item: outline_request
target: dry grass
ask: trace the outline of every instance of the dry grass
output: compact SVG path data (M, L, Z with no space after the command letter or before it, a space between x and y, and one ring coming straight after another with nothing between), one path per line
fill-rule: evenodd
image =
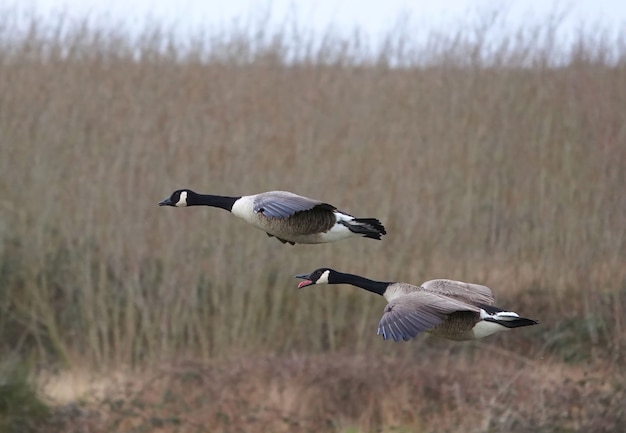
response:
M626 428L626 414L622 406L626 393L624 379L605 377L606 363L570 369L546 359L529 359L512 352L491 348L486 345L476 347L464 356L450 352L429 353L418 356L359 356L341 354L276 356L268 357L236 357L225 361L205 363L179 362L134 376L125 386L109 393L109 399L61 406L43 430L61 431L80 424L84 431L239 432L269 431L274 432L477 432L572 432L576 431L617 432ZM489 364L489 369L475 369L476 365Z
M320 288L296 292L293 276L325 265L379 279L418 282L440 276L487 284L495 290L500 304L542 321L541 326L490 339L486 344L512 350L529 359L546 359L545 371L599 362L610 376L626 356L622 312L626 306L626 195L626 64L624 36L581 37L573 50L563 55L542 32L513 34L499 46L486 46L471 29L462 29L452 38L430 38L426 46L394 44L404 35L391 35L386 50L365 61L359 40L328 39L320 48L305 39L295 53L288 43L291 33L235 32L177 48L171 36L155 28L133 41L122 33L79 25L51 34L34 20L29 32L19 35L8 20L0 29L0 343L1 352L37 359L41 364L94 369L138 368L181 357L212 362L223 357L297 354L282 361L287 369L307 354L331 354L345 350L371 359L352 373L369 377L389 353L416 357L420 374L430 370L419 353L450 349L449 344L421 338L409 345L388 345L373 335L384 301L350 288ZM155 204L176 188L187 186L206 193L237 195L281 188L323 199L359 216L381 218L390 233L382 242L355 240L328 245L286 247L218 209L162 209ZM340 428L355 425L368 431L400 414L390 410L369 420L340 413ZM471 362L463 344L449 366L458 373ZM495 380L517 367L485 361ZM431 430L434 418L413 415L405 423ZM323 368L353 370L344 359L319 369L318 375L337 374ZM472 428L497 430L481 417ZM538 391L524 384L523 398L535 398ZM479 373L463 380L479 382L490 379ZM303 382L294 381L287 392L296 393ZM436 367L433 377L443 379L445 371ZM319 422L317 409L308 415ZM532 418L537 425L550 419Z

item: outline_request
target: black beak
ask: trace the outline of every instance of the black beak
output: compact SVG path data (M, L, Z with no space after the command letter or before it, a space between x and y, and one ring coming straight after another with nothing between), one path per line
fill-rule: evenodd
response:
M166 198L158 203L159 206L174 206L174 205L170 199L171 198Z

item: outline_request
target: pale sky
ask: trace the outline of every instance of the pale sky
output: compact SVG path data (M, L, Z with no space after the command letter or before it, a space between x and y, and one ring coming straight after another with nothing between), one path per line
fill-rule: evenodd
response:
M513 27L544 20L555 12L565 13L561 31L573 31L582 22L613 31L625 32L626 26L626 0L412 0L208 0L13 0L20 9L33 8L41 17L53 17L61 12L72 17L90 17L103 23L112 23L138 27L148 20L173 27L182 34L199 30L207 30L211 33L217 28L226 28L236 20L243 22L258 20L269 12L269 22L277 25L286 22L324 34L329 28L336 32L349 32L356 28L364 34L374 38L389 31L400 21L407 19L416 30L457 28L459 23L470 23L478 17L497 9L505 14L505 21Z

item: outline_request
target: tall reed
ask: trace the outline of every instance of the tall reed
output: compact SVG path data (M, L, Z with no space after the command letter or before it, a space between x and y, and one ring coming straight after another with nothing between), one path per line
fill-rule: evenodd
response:
M497 44L488 44L471 28L461 28L450 37L433 34L421 45L408 34L392 34L376 53L356 36L351 40L330 34L321 45L302 31L298 46L290 43L297 29L270 34L260 27L216 35L195 35L183 44L165 30L151 27L138 37L86 23L68 23L51 32L34 17L26 33L15 32L10 17L0 26L0 319L1 349L66 363L139 365L184 353L205 359L240 352L383 350L388 347L374 336L383 301L350 288L318 288L296 292L293 275L325 265L379 279L419 282L440 276L484 283L494 288L500 303L543 321L538 329L502 337L502 344L575 359L593 356L600 346L618 360L626 354L620 310L625 306L626 136L626 54L623 34L592 39L581 33L572 50L561 49L542 32L513 32ZM280 188L323 199L359 216L380 217L390 233L383 241L355 240L316 246L283 246L218 209L162 209L155 204L179 186L214 194L239 195ZM422 338L407 350L419 350L426 344ZM572 356L560 342L576 348Z

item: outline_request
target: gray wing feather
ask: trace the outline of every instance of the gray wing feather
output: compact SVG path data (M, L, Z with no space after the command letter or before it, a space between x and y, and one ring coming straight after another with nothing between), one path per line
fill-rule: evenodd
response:
M480 303L490 305L494 304L494 296L490 288L482 285L445 279L437 279L424 282L421 287L425 291L450 297L462 301L472 303Z
M333 209L335 208L318 200L312 199L287 192L277 191L276 192L264 193L258 195L254 202L254 212L260 212L267 217L281 219L287 218L298 212L310 210L319 205L324 205Z
M479 308L456 300L442 297L432 293L424 292L416 292L393 299L386 307L383 316L380 321L377 334L382 335L384 339L391 339L395 341L408 340L425 331L435 328L445 320L448 314L458 311L471 311L478 312Z

